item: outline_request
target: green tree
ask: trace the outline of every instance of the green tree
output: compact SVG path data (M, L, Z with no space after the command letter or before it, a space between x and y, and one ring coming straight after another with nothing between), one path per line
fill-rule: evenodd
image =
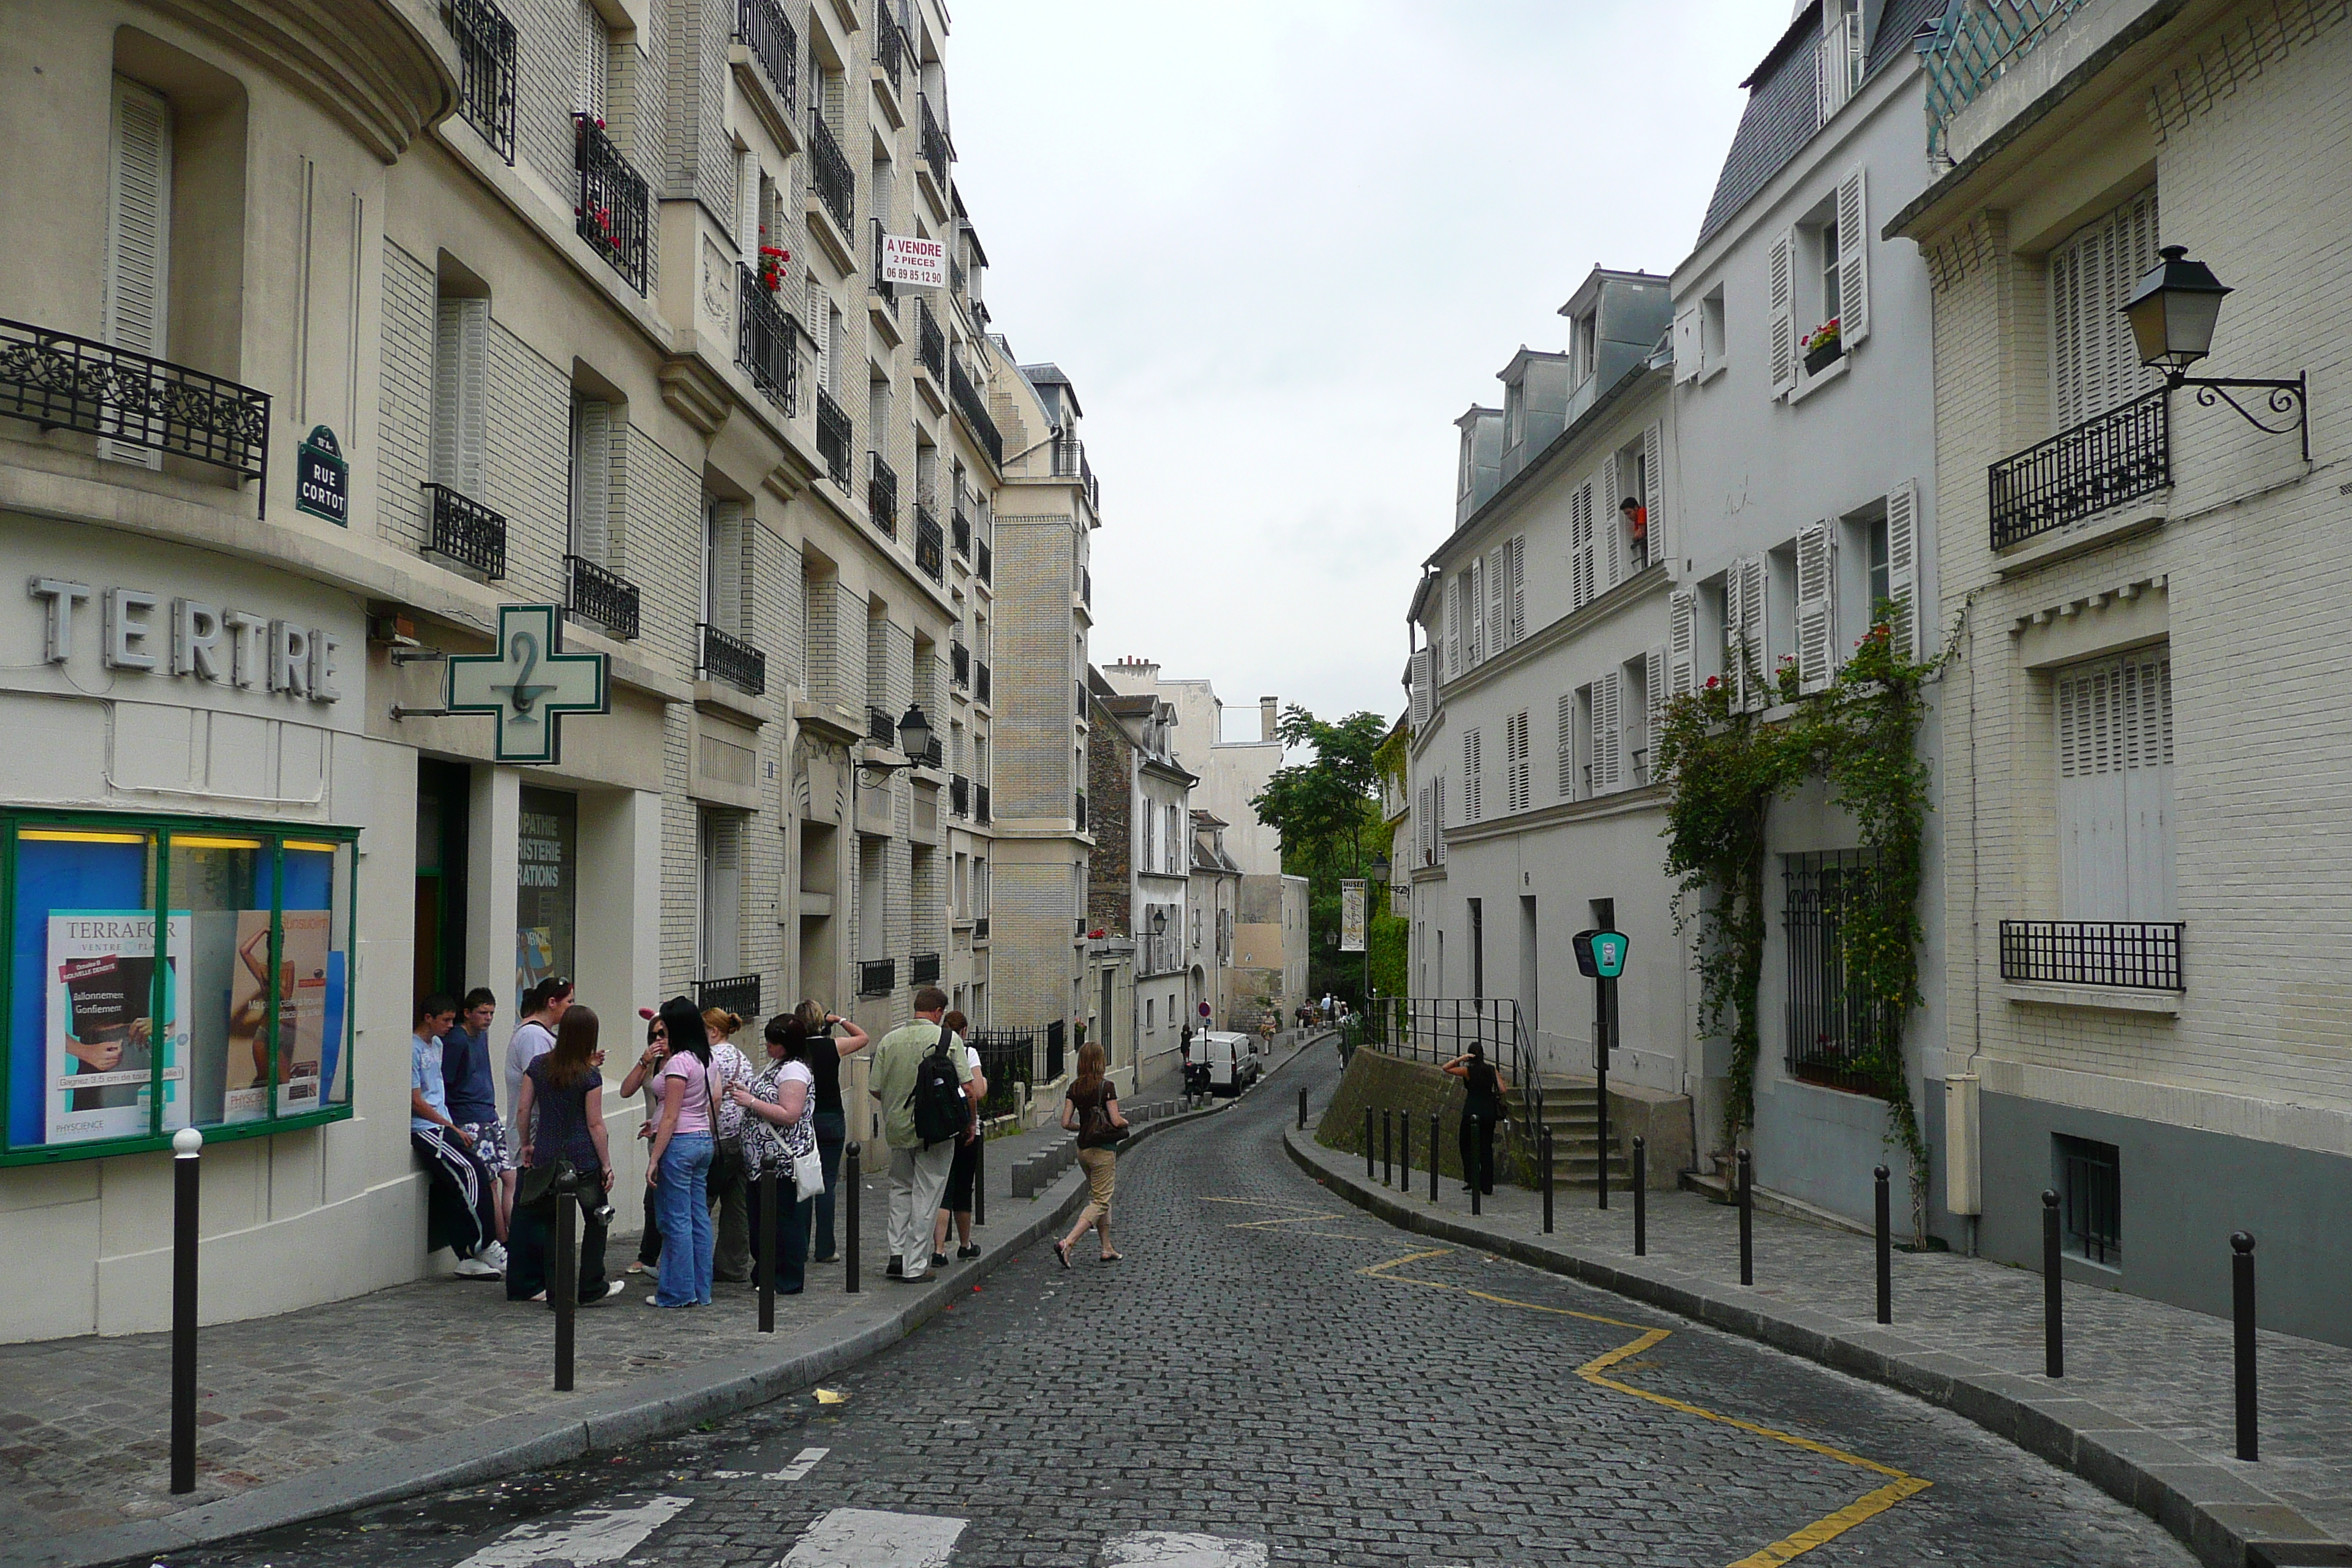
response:
M1311 752L1312 760L1278 768L1252 803L1260 821L1275 827L1281 837L1285 871L1309 879L1309 990L1317 994L1326 988L1358 996L1363 985L1363 958L1338 951L1341 879L1367 876L1369 864L1385 847L1386 826L1377 789L1381 771L1377 757L1391 724L1371 711L1360 711L1328 724L1301 706L1292 705L1283 712L1276 731L1288 749Z

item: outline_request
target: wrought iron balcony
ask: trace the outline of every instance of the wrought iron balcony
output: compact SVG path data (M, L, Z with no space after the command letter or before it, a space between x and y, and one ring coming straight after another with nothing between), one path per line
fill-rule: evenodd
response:
M991 786L977 784L974 787L974 820L982 825L992 822Z
M637 584L582 556L569 553L564 557L568 574L567 610L574 616L595 622L618 640L635 640L640 632L641 595Z
M907 49L904 31L892 13L890 0L876 0L875 10L876 20L873 61L881 69L895 94L901 89L902 68Z
M1999 928L2000 967L2002 980L2073 985L2108 986L2179 991L2184 989L2181 949L2184 926L2181 922L2042 921L2003 920Z
M504 577L508 525L506 517L448 486L428 481L423 487L430 498L430 534L425 550L491 581Z
M870 285L872 291L885 300L895 304L898 298L897 286L886 279L884 267L884 226L880 216L869 220L871 238Z
M1080 569L1080 588L1079 593L1081 602L1090 609L1091 605L1091 574L1089 569Z
M260 513L266 517L270 400L268 394L205 373L91 340L15 321L0 320L0 415L34 422L45 430L63 427L137 447L187 458L261 481Z
M943 195L948 190L952 153L951 146L935 114L928 96L919 94L920 137L921 155L931 172L935 184Z
M951 536L954 553L968 561L971 556L972 531L971 518L964 512L960 497L951 514Z
M1099 512L1099 495L1098 483L1084 450L1083 442L1074 435L1056 431L1052 440L1050 452L1054 477L1078 479L1087 494L1090 507Z
M950 781L950 809L953 816L960 818L968 817L971 808L970 782L964 774L952 774Z
M915 514L915 558L919 568L936 582L944 582L943 534L938 521L928 507L918 505Z
M761 1012L762 992L761 976L755 973L697 982L695 998L697 1008L705 1011L716 1006L746 1020L753 1019Z
M944 760L943 742L935 734L929 740L921 752L911 755L910 760L914 764L935 770L944 770Z
M919 294L916 297L917 313L917 342L918 362L936 382L945 378L946 348L944 332L925 299Z
M967 274L961 261L950 257L949 263L950 292L951 298L961 299L967 292Z
M700 650L698 672L706 679L722 681L753 697L765 693L765 657L762 651L714 626L705 623L698 625Z
M575 220L577 233L641 295L646 289L650 197L646 183L628 163L593 117L574 113L577 176Z
M517 29L493 0L446 0L444 18L457 44L461 66L458 111L510 166L514 162L514 118L517 76Z
M961 641L950 644L950 671L952 684L958 688L968 688L971 681L971 656L969 647Z
M823 205L848 237L854 237L855 185L851 167L836 139L818 113L812 116L809 153L813 185Z
M889 995L896 988L897 961L890 959L862 961L859 964L859 994L866 997Z
M760 63L786 115L796 111L796 75L798 50L796 33L778 0L738 0L735 40L745 45Z
M754 271L739 264L739 336L737 359L757 387L790 418L796 413L797 363L796 323Z
M972 940L975 944L987 942L991 936L991 918L985 914L976 918L973 922Z
M1087 829L1087 798L1085 794L1079 793L1075 795L1074 814L1076 832L1085 833Z
M950 361L950 400L957 413L965 422L973 438L988 455L992 463L1001 469L1003 459L1001 436L987 411L984 399L960 363Z
M992 546L986 541L982 541L977 543L976 569L978 577L983 582L992 584Z
M879 453L870 451L867 500L869 516L875 527L887 536L897 537L898 511L898 480L895 472Z
M2170 484L2168 392L2159 388L2081 423L2050 439L1990 466L1989 472L1992 548L1998 550L2098 514Z
M940 955L934 952L911 955L909 963L910 973L909 981L914 985L934 984L940 980L942 969Z
M845 493L851 486L853 428L848 416L821 384L815 391L817 451L825 463L828 478Z
M973 688L975 700L984 705L992 702L992 668L988 663L975 659L973 667Z
M895 745L897 738L896 721L883 709L869 707L867 717L867 734L869 739L885 745Z

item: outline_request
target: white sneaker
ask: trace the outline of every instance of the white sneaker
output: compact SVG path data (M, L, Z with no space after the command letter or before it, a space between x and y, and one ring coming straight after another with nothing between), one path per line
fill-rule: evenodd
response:
M477 1257L502 1274L508 1264L507 1248L500 1243L493 1241L488 1243L477 1253Z
M458 1259L455 1270L457 1278L471 1279L495 1279L502 1278L502 1270L490 1265L478 1257L468 1257Z

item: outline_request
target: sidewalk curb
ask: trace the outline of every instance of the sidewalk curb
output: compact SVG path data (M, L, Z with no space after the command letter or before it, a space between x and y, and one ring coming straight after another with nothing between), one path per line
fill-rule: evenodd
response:
M1327 1165L1311 1132L1285 1128L1284 1147L1295 1164L1330 1191L1387 1223L1568 1277L1894 1389L1950 1410L2018 1447L2082 1478L2158 1522L2212 1568L2242 1568L2249 1542L2329 1542L2328 1532L2233 1470L2161 1434L2037 1377L2016 1374L1906 1340L1896 1330L1811 1310L1764 1308L1736 1287L1623 1255L1594 1255L1487 1232L1462 1218L1405 1203L1343 1166Z
M1006 1261L1066 1223L1083 1205L1087 1190L1083 1172L1065 1172L981 1258L956 1266L887 1317L845 1334L814 1326L756 1351L706 1364L680 1379L647 1379L578 1400L558 1416L509 1418L489 1426L432 1437L286 1479L166 1516L0 1548L0 1568L94 1568L192 1548L453 1487L478 1484L626 1444L656 1439L773 1399L869 1358L910 1335ZM1244 1096L1142 1123L1132 1142L1228 1109ZM876 1272L860 1280L866 1289L896 1289Z

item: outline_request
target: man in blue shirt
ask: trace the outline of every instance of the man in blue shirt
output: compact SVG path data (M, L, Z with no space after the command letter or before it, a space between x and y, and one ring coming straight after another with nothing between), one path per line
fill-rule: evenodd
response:
M412 1037L412 1145L425 1157L434 1187L446 1198L453 1230L451 1245L457 1257L457 1274L466 1279L499 1279L503 1272L505 1251L496 1238L496 1178L475 1151L474 1139L450 1117L444 1079L442 1037L452 1029L457 1013L456 1000L443 994L427 996L419 1005Z
M457 1025L442 1036L442 1072L451 1120L472 1137L474 1151L497 1180L496 1236L501 1246L507 1242L517 1175L509 1134L499 1116L496 1074L492 1066L488 1033L497 1010L497 994L487 987L476 987L466 994Z

